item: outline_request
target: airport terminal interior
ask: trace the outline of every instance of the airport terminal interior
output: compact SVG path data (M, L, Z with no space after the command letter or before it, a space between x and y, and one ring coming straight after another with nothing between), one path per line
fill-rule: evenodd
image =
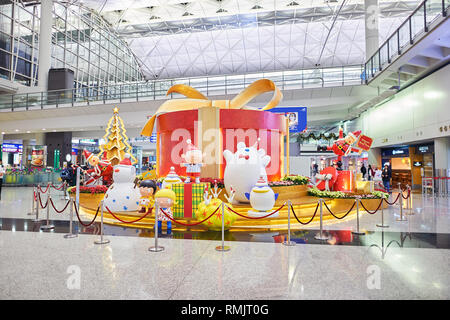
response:
M450 296L450 0L38 0L8 0L0 4L0 300L300 300L448 300Z

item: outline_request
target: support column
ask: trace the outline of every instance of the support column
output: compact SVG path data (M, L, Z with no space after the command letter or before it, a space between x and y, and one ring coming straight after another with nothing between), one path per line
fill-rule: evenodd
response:
M434 153L435 169L447 169L449 160L448 154L448 150L450 146L449 139L448 137L441 137L443 138L438 138L434 139Z
M381 148L373 148L368 151L368 164L372 165L372 167L376 166L378 168L382 169L381 166Z
M41 0L40 24L39 41L39 54L38 77L38 86L44 90L47 90L48 86L48 73L51 66L51 56L52 34L52 20L53 15L52 11L53 7L53 0Z
M366 55L366 61L369 60L379 47L379 14L380 10L379 7L378 0L364 0L365 8L365 33Z

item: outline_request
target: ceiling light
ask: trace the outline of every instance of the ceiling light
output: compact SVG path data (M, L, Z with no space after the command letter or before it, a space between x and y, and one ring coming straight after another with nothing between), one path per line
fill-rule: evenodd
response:
M42 130L47 130L44 128L42 128Z
M20 129L15 129L16 132L20 131L18 130Z
M0 132L3 134L5 134L5 132Z
M25 131L28 133L30 133L30 131Z

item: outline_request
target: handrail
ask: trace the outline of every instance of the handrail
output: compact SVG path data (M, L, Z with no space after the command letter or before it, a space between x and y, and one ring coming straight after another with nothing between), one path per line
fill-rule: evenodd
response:
M434 14L431 20L427 19L427 4L437 4L438 0L423 0L417 7L383 43L380 46L372 56L368 59L364 65L364 79L367 85L369 80L375 78L375 74L383 70L383 66L387 61L387 65L391 63L391 53L397 51L397 55L400 56L402 52L401 48L409 43L410 45L414 44L414 38L419 34L428 32L428 28L431 23L435 21L435 18L439 16L446 17L450 6L445 0L440 1L440 10L435 10L440 14ZM413 34L412 20L418 12L423 9L423 27L417 32ZM400 43L400 31L404 28L406 24L409 24L408 33L407 42L403 44ZM386 46L387 51L386 56L386 62L381 62L382 49ZM397 44L397 50L390 49L390 43L397 36L396 46ZM378 62L374 61L378 55ZM374 67L378 65L378 68Z
M261 77L265 77L274 81L282 90L290 89L341 86L363 84L364 65L348 65L350 66L328 67L286 71L268 72L233 75L167 79L154 80L150 81L125 83L94 87L75 88L71 89L31 92L20 94L10 94L0 95L0 109L9 109L13 111L17 108L42 108L46 106L57 106L65 104L77 105L81 103L101 102L104 104L112 100L123 100L132 99L136 101L143 100L152 100L165 99L167 90L175 83L183 83L188 84L207 94L228 94L237 92Z

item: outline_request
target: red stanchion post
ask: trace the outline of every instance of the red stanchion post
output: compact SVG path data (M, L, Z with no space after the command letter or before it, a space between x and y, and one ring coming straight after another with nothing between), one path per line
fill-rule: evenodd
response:
M47 221L46 225L41 226L41 230L49 232L47 231L49 231L54 229L55 227L54 225L49 223L49 215L50 207L51 197L50 192L47 197L47 210L46 221Z
M320 211L320 233L315 236L315 239L320 240L328 240L329 238L328 236L323 234L323 199L321 198L319 199Z
M365 235L365 233L364 232L360 232L359 225L359 210L360 198L356 198L355 200L356 202L357 218L357 227L356 231L352 231L353 234L360 235Z
M284 240L283 245L288 246L294 246L295 244L295 242L290 241L291 237L290 236L290 217L291 209L292 205L290 200L288 200L288 236L287 241L285 241Z
M73 208L74 204L72 199L69 198L70 204L69 202L70 212L70 216L69 233L64 235L64 238L73 238L78 236L78 235L73 233Z
M383 203L385 200L385 196L383 193L382 197L381 210L381 224L377 224L377 227L384 228L390 227L388 226L390 225L385 225L384 222L384 214Z
M152 252L160 252L164 250L164 247L162 246L158 246L158 223L159 211L159 207L157 203L155 203L155 219L154 228L155 234L154 238L155 242L154 241L154 246L150 247L148 250Z
M103 234L104 233L103 226L104 226L103 221L103 203L103 199L100 204L101 206L101 224L100 235L100 239L94 241L94 244L107 244L111 241L108 239L104 239Z
M230 251L230 246L225 246L224 243L224 217L225 215L224 202L221 203L222 219L222 241L221 245L216 247L215 249L218 251L227 252L225 251Z

